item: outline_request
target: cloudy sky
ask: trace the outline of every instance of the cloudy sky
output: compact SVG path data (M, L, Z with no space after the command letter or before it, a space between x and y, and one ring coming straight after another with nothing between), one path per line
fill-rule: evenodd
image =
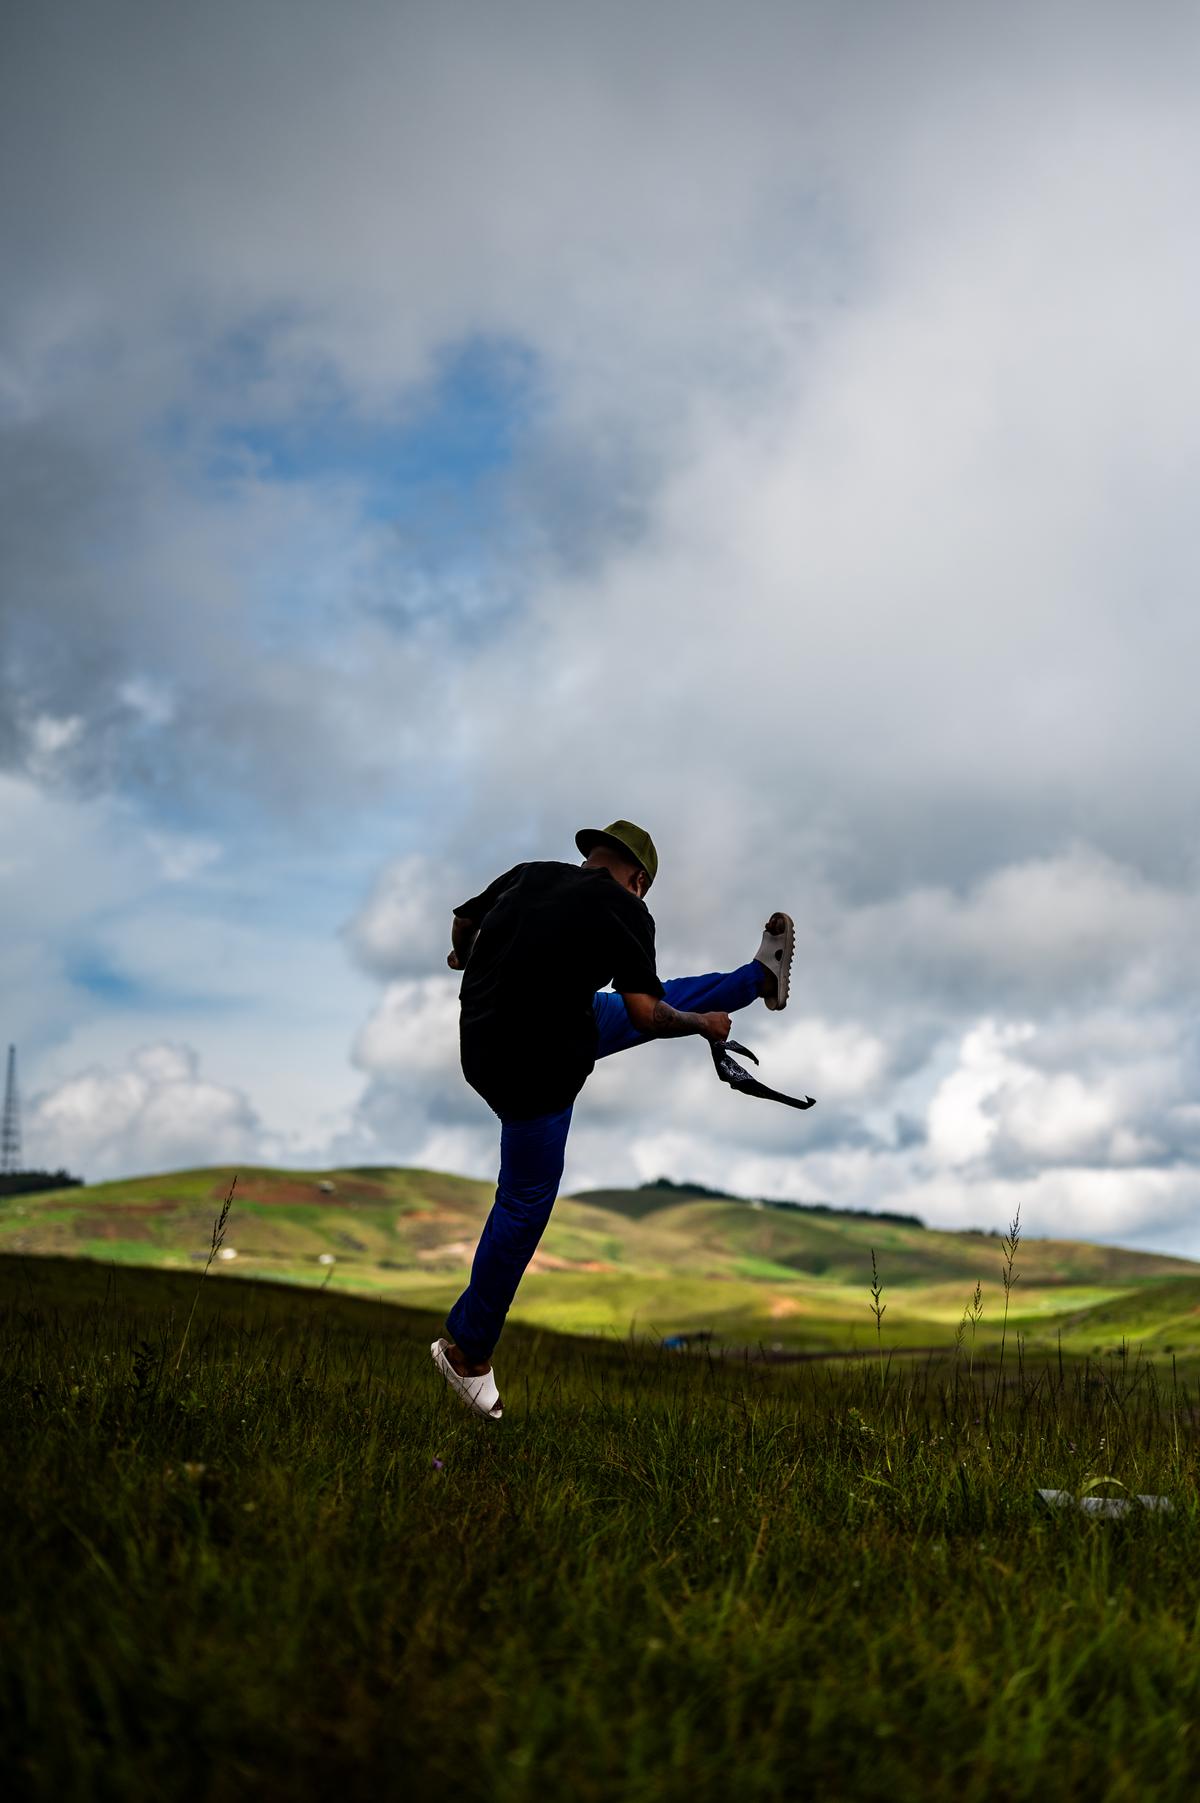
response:
M490 1175L495 1124L456 1072L456 980L444 967L450 907L520 858L573 856L573 829L624 814L652 828L663 862L653 899L664 975L740 964L776 906L799 923L792 1006L738 1023L772 1083L821 1098L808 1117L751 1105L717 1087L696 1043L646 1047L599 1070L576 1110L568 1184L690 1176L738 1190L916 1210L932 1223L1002 1225L1020 1203L1026 1229L1200 1252L1197 477L1200 472L1200 14L1192 4L939 4L790 0L441 4L11 0L0 28L0 497L0 1040L19 1045L28 1159L96 1178L212 1161L409 1162Z

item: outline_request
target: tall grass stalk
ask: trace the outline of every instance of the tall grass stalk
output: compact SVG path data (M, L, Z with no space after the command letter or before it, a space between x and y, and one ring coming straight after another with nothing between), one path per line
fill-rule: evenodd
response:
M222 1206L213 1223L210 1249L198 1282L186 1323L173 1370L173 1377L178 1375L203 1283L222 1245L236 1187L237 1177L235 1172Z
M1007 1324L1012 1286L1018 1279L1019 1274L1014 1271L1015 1256L1020 1243L1020 1209L1018 1205L1003 1242L1004 1260L1002 1275L1004 1290L1004 1306L996 1392L998 1396L1003 1378Z
M972 1297L964 1309L964 1313L956 1339L956 1350L961 1343L963 1334L968 1321L971 1329L971 1338L968 1368L969 1379L973 1381L973 1369L977 1331L982 1315L982 1292L981 1281L977 1280Z
M870 1306L876 1322L879 1366L880 1396L883 1395L885 1384L885 1370L882 1343L882 1319L887 1307L881 1303L882 1285L878 1275L875 1251L871 1248L872 1279L871 1294L872 1300Z

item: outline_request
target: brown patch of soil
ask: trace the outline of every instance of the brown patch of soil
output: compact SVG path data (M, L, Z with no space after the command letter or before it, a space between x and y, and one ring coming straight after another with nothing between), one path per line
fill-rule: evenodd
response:
M474 1245L469 1240L460 1240L430 1248L418 1249L415 1255L418 1260L429 1261L444 1259L453 1259L457 1261L469 1260L474 1252Z
M76 1232L88 1238L110 1241L123 1240L151 1240L152 1236L143 1228L125 1221L124 1210L117 1214L109 1214L92 1217L81 1216L76 1218L75 1225Z
M615 1269L612 1265L598 1260L573 1260L539 1250L535 1252L527 1268L531 1271L575 1271L595 1273L611 1272Z
M251 1202L261 1204L295 1204L337 1206L338 1201L346 1198L320 1192L314 1183L283 1180L277 1182L252 1180L243 1185L240 1180L234 1195L234 1208L240 1202ZM210 1192L211 1200L223 1202L228 1193L228 1183L215 1185Z
M337 1183L331 1192L319 1189L320 1180L257 1178L251 1177L244 1181L239 1178L233 1202L245 1201L263 1204L291 1204L318 1205L330 1208L352 1207L356 1204L376 1205L393 1201L383 1186L358 1181ZM214 1185L210 1192L211 1200L223 1202L228 1192L228 1181Z

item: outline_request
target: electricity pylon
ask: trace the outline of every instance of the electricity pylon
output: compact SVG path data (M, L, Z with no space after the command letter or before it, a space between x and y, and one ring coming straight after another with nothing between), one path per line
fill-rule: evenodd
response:
M16 1046L10 1045L8 1051L6 1083L2 1125L0 1129L0 1176L13 1174L21 1170L21 1147L19 1099L16 1070Z

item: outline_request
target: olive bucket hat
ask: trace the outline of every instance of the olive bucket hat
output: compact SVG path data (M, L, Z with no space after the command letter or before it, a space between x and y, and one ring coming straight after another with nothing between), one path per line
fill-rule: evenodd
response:
M598 844L608 844L630 855L645 871L652 884L658 869L658 855L653 841L648 832L627 820L616 820L604 829L581 829L576 835L576 845L585 859Z

